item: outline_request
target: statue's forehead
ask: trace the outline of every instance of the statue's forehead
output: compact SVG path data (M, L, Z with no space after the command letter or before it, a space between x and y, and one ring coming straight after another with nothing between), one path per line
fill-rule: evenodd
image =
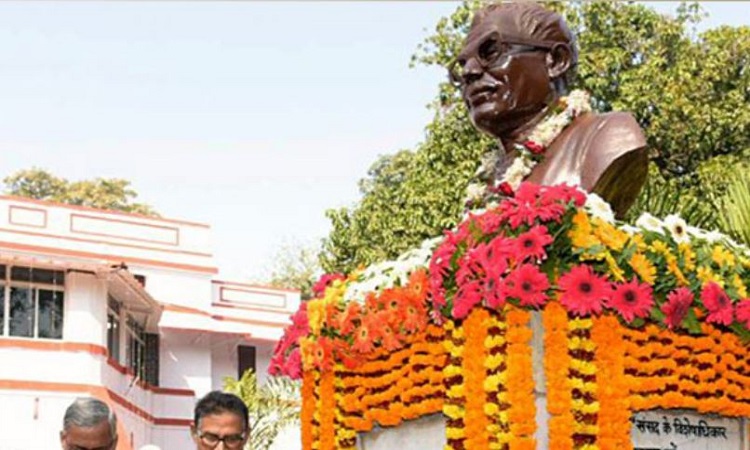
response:
M481 20L475 22L470 29L465 42L464 49L468 49L481 42L487 37L491 35L499 36L503 40L512 41L517 38L522 34L518 28L514 15L502 10L498 10L487 13Z

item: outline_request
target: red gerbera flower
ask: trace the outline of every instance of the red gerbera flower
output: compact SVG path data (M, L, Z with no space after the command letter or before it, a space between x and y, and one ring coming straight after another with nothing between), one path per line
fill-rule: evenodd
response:
M742 300L737 304L736 311L736 315L737 321L745 325L745 327L750 329L750 297Z
M634 278L630 282L616 285L608 302L608 306L616 310L623 318L628 323L632 322L636 317L643 318L649 316L653 303L652 289L649 285L640 283Z
M724 325L729 325L732 323L734 314L733 307L731 300L723 289L719 285L714 282L708 282L703 288L701 294L701 299L709 314L705 320L710 323L716 323Z
M332 369L333 365L333 359L332 355L333 349L333 343L330 338L322 336L317 339L312 345L312 350L314 365L322 371L326 371Z
M345 335L350 333L354 330L362 312L362 306L357 302L349 302L346 307L343 313L339 317L339 332Z
M661 306L661 310L665 315L665 323L669 329L673 329L679 327L692 304L694 299L693 293L687 287L681 287L668 294L666 303Z
M545 197L549 199L549 201L555 201L561 203L566 204L572 201L576 207L581 207L585 204L586 196L579 188L565 184L557 185L546 187L545 192Z
M538 261L546 258L546 252L545 247L553 242L553 238L549 235L546 227L541 225L536 225L526 232L519 235L515 242L515 256L518 261L524 261L530 258Z
M589 266L579 265L574 267L567 273L559 278L558 284L562 292L560 300L561 304L570 312L579 316L584 316L592 314L598 314L602 311L603 303L608 300L611 292L610 286L606 278L595 275Z
M532 154L539 155L543 154L546 150L544 146L539 143L535 142L536 141L527 140L527 141L523 143L523 145L528 151L532 153Z
M521 306L526 306L541 307L548 299L546 292L549 288L549 281L546 275L540 271L536 265L530 264L522 264L507 277L506 281L508 288L508 297L517 298Z
M354 336L354 342L351 349L361 354L368 354L372 352L374 348L374 340L370 323L367 321L363 321L355 331Z

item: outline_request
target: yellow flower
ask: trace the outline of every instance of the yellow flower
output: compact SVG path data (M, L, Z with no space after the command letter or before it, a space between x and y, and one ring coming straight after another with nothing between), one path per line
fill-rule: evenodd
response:
M636 244L637 249L640 251L645 251L648 247L647 243L644 240L643 236L639 234L635 234L630 237L630 238L632 242Z
M569 231L568 236L571 240L573 247L581 249L589 248L602 243L592 234L592 228L587 215L583 210L579 210L572 219L573 226L571 230Z
M620 268L615 259L608 251L604 256L607 263L611 274L615 281L625 281L623 270Z
M740 297L745 298L748 296L747 289L742 280L739 276L738 274L735 274L732 282Z
M668 271L674 275L677 279L679 284L686 287L689 283L688 279L684 275L682 271L679 267L675 258L668 258L667 263Z
M654 284L656 277L656 268L644 254L639 253L635 253L630 260L630 267L636 272L643 282L650 284Z
M315 335L319 334L325 319L325 299L316 299L308 301L307 310L308 318L311 334Z
M656 240L652 242L652 243L649 247L649 249L655 253L660 254L668 255L670 253L668 247L665 242L658 240Z
M628 234L609 223L596 217L593 222L596 226L594 233L599 240L610 249L620 251L626 244L629 238Z
M704 285L709 282L713 281L719 285L723 288L724 286L724 280L720 277L713 273L713 271L708 267L704 266L700 266L697 270L696 277L700 280L702 285Z
M720 268L724 268L727 266L734 266L735 262L735 258L733 254L727 250L718 245L713 248L712 255L712 259Z
M689 243L683 243L679 245L679 250L683 256L685 269L691 272L695 270L695 262L696 254L692 249Z

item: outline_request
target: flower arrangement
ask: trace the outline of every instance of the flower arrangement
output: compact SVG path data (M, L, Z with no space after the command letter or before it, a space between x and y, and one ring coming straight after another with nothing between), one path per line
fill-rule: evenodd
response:
M580 317L597 316L608 310L630 326L640 327L647 321L655 321L671 329L684 328L692 332L700 333L699 315L707 322L728 327L745 338L750 337L750 299L746 290L750 279L750 256L746 249L730 241L690 227L677 217L668 217L663 221L647 216L637 222L638 228L616 224L609 206L596 196L565 185L546 187L523 183L514 196L504 200L495 208L473 214L453 231L448 231L444 240L435 250L430 265L431 304L435 316L462 319L476 306L498 309L509 303L522 308L540 308L556 296L568 313Z

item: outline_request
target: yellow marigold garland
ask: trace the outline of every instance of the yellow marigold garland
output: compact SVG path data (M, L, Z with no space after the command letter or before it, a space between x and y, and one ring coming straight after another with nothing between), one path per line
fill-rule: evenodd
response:
M529 311L516 308L507 308L507 340L508 344L507 359L507 396L510 407L508 411L508 418L510 425L510 430L513 437L510 443L510 450L534 450L536 443L534 437L536 426L536 414L532 357L532 352L530 344L532 333L529 323L531 315Z
M548 425L549 450L573 450L573 437L574 419L571 411L572 403L570 379L567 377L570 365L570 356L568 352L568 315L565 309L557 302L549 303L542 313L542 317L544 329L544 363L547 393L547 409L550 415Z
M572 436L574 448L582 450L594 450L599 448L596 441L598 433L597 420L599 409L599 403L597 397L596 367L594 363L594 351L595 347L591 338L592 318L572 318L568 324L569 337L568 342L570 358L569 376L572 389L571 409L574 419Z
M343 377L341 375L344 369L343 364L337 364L335 368L334 390L335 394L335 422L336 444L336 448L342 450L351 450L355 448L357 435L356 431L346 425L345 422L344 412L342 410L342 402L344 387Z
M503 316L497 312L492 312L488 319L487 328L488 332L485 341L487 353L484 363L486 374L484 385L486 395L484 408L489 420L487 427L489 446L491 450L507 448L511 438L510 430L508 422L508 412L509 406L507 396L507 360L506 356L507 348L507 342L506 338L507 326Z
M446 450L457 448L465 448L466 437L464 428L466 409L465 405L466 401L464 390L464 375L462 371L462 362L464 354L464 340L463 327L459 326L452 320L448 320L444 325L448 335L445 341L445 349L448 355L447 363L443 371L443 375L445 387L445 400L443 406L443 414L447 417L446 430Z
M611 315L598 318L595 318L591 332L591 338L595 346L595 358L597 370L597 379L604 381L597 384L597 396L600 402L597 423L599 430L596 443L603 449L619 449L628 450L632 449L630 430L629 387L625 379L624 368L624 347L619 320Z

